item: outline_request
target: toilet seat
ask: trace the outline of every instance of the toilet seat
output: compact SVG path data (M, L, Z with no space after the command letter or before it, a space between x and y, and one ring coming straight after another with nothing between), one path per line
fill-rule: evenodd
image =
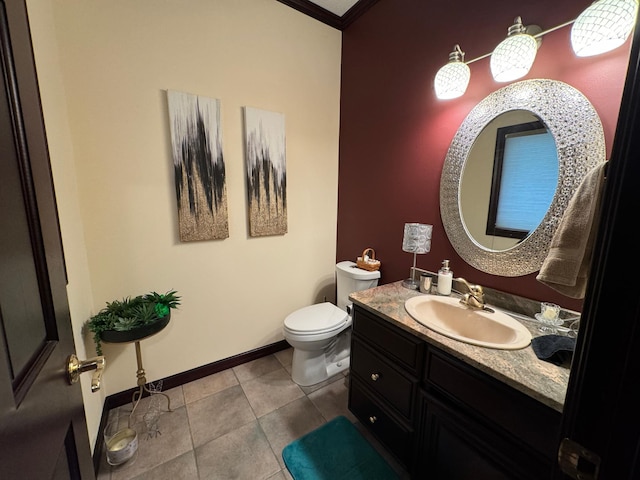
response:
M309 335L325 333L341 329L349 319L349 315L345 312L330 302L323 302L323 303L307 306L295 311L287 316L284 321L284 326L287 331L301 335Z

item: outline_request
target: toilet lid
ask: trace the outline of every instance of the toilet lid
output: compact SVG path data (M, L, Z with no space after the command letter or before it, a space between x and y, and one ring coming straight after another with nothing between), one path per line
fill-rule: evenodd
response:
M348 313L329 302L325 302L302 308L288 315L284 321L285 328L293 332L304 333L318 333L335 329L341 326L348 318Z

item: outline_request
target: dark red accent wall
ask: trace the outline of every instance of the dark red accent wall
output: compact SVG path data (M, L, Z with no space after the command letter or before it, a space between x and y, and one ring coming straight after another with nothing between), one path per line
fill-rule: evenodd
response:
M503 39L516 16L521 16L525 25L536 24L545 30L575 18L592 2L563 2L555 0L493 0L487 3L471 0L429 1L423 0L381 0L343 32L338 220L337 231L337 260L355 260L365 247L373 247L382 265L381 283L390 283L407 277L414 258L401 250L404 222L417 222L434 224L431 253L418 256L417 267L437 271L443 258L450 259L454 276L462 276L472 282L534 299L553 301L567 308L582 310L582 302L559 294L535 280L535 274L509 278L486 274L468 265L458 256L448 240L441 221L439 205L439 184L442 167L450 143L458 127L472 108L484 97L505 85L496 83L490 75L488 58L471 64L471 82L465 95L458 99L441 101L434 96L433 79L455 44L460 44L468 60L490 52ZM560 80L577 88L591 101L603 121L608 156L611 150L628 62L629 42L613 52L590 58L577 58L570 47L570 26L544 36L534 67L524 79L541 78Z

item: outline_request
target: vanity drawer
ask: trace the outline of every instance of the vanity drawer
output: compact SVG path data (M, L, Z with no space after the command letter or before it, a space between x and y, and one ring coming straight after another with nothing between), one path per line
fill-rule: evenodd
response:
M404 375L367 346L363 342L354 337L352 345L352 354L350 367L352 374L356 375L372 390L381 396L409 420L412 416L414 393L416 391L418 382Z
M558 448L561 414L549 407L487 375L472 368L452 357L431 347L427 356L425 375L428 387L434 386L474 413L484 418L487 425L499 428L514 435L519 440L547 457L555 457Z
M382 444L394 454L401 463L407 468L410 464L412 453L413 431L396 418L380 403L376 399L359 380L352 376L349 393L349 408L364 427L371 431Z
M388 325L381 319L354 304L353 327L353 332L380 349L394 361L399 363L401 367L406 369L411 373L419 377L422 367L424 355L424 343L416 337L408 333L403 332L399 328Z

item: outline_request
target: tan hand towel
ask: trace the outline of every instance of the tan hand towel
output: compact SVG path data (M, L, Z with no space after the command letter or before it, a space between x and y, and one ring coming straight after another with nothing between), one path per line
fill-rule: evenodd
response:
M591 170L587 174L569 202L558 227L552 239L549 252L536 278L540 282L567 296L574 298L584 299L592 256L593 246L599 222L601 197L604 185L606 162L602 162Z

